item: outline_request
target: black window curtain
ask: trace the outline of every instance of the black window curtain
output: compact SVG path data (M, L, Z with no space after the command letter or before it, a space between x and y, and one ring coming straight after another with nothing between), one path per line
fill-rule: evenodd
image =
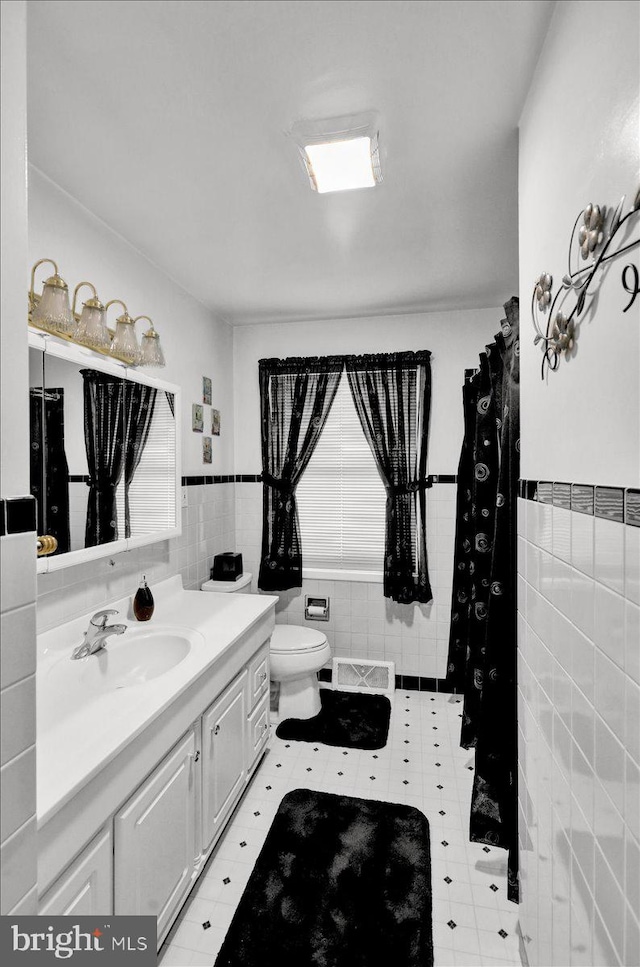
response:
M33 386L30 391L30 424L31 432L30 469L31 493L36 498L38 534L48 534L55 537L58 543L57 553L67 553L70 549L69 476L64 437L64 388L45 389Z
M316 446L335 396L344 364L343 356L310 358L264 359L259 361L263 495L263 533L258 585L264 591L279 591L302 586L302 559L299 524L295 496L296 486Z
M85 533L85 546L92 546L117 540L119 533L116 499L117 488L124 476L124 537L131 537L129 501L129 489L147 442L154 411L157 392L154 388L93 370L80 370L84 380L85 443L90 482Z
M147 442L154 413L157 389L142 384L125 381L123 390L124 396L124 484L125 537L131 537L129 490ZM166 394L168 399L170 394Z
M352 395L364 433L372 452L387 493L384 570L384 596L400 603L420 602L427 603L432 599L426 552L426 489L429 485L426 469L431 397L431 368L429 351L345 357L345 365Z
M518 301L515 297L507 303L501 332L482 358L479 372L464 386L465 434L459 468L457 525L454 558L454 578L448 668L448 681L464 694L461 745L475 748L475 769L470 818L470 840L508 849L509 898L518 900L516 659L517 653L516 553L517 549L516 508L519 471L519 326Z
M85 443L90 481L85 534L85 546L90 547L118 540L118 524L116 502L116 491L124 469L124 411L125 407L124 381L120 378L92 370L81 370L84 382L84 419Z

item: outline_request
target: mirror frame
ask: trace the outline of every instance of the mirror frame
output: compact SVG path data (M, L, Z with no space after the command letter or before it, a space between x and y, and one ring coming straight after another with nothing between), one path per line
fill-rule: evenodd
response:
M174 397L176 429L175 437L176 451L176 477L175 498L176 527L139 537L126 538L93 547L70 551L57 557L37 557L37 573L45 573L110 556L142 546L171 539L182 535L181 498L182 413L181 408L181 387L146 374L73 343L59 340L55 336L28 329L28 347L43 352L45 363L47 354L83 366L90 365L92 369L172 393Z

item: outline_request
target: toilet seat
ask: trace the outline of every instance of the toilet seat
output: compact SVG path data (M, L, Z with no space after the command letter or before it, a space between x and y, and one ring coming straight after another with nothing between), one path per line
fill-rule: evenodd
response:
M321 650L327 643L326 635L318 631L301 626L283 625L276 625L272 634L270 648L271 652L282 654L306 654Z

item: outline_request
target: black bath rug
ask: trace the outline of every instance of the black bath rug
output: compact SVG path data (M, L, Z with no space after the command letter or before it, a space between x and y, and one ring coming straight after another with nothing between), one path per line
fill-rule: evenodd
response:
M309 719L286 719L277 726L276 735L282 739L321 743L332 746L363 749L378 749L386 746L391 709L390 700L384 695L344 692L320 688L321 710L317 715Z
M215 963L215 967L421 967L433 967L429 825L424 815L414 807L299 789L284 796Z

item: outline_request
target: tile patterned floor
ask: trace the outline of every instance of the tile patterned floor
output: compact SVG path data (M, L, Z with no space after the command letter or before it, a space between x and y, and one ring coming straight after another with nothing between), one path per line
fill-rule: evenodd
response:
M387 746L376 752L344 749L291 741L285 742L272 735L267 752L244 797L159 954L160 967L212 967L225 934L282 797L293 788L308 788L409 804L423 810L429 821L431 829L434 967L449 965L460 967L520 967L516 932L517 908L506 897L506 852L468 842L468 816L473 771L473 755L458 746L461 704L457 698L442 694L396 691Z

